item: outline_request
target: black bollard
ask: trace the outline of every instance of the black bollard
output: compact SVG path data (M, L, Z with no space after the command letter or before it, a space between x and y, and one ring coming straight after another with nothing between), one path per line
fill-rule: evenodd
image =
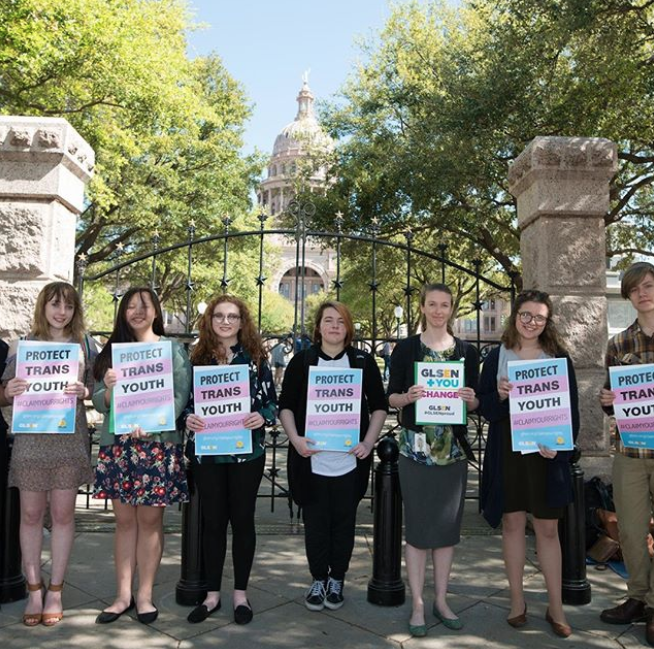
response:
M585 513L584 484L584 473L579 464L581 453L576 446L575 451L571 459L570 468L573 486L574 500L566 509L563 517L559 524L559 532L562 551L562 598L564 604L575 605L584 605L591 602L591 588L586 575Z
M367 599L371 603L383 606L399 606L405 602L405 585L401 578L402 514L402 505L399 482L398 467L399 448L393 436L385 436L377 445L377 454L381 461L375 470L374 492L373 568L373 576L369 582Z
M0 603L7 603L23 599L27 596L25 580L22 573L20 544L19 539L20 509L19 492L17 488L8 488L7 484L9 463L11 454L11 442L6 436L6 431L0 431Z
M181 560L181 576L176 586L176 603L183 606L195 606L201 603L206 596L207 588L204 566L202 542L202 519L201 502L199 494L193 483L192 470L188 470L189 502L182 505L182 537Z

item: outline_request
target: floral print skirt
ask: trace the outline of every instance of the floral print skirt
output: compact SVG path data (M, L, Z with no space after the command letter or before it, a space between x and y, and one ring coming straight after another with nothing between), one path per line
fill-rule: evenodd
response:
M184 459L181 444L165 442L137 440L128 435L119 437L115 444L100 447L96 469L93 497L97 499L116 499L123 503L131 505L166 506L175 503L188 501L188 492Z

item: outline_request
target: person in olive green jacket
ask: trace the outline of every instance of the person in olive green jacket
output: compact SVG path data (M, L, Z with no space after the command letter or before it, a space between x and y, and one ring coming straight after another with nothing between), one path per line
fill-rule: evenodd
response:
M157 619L158 611L152 600L152 589L163 551L163 510L169 504L186 501L188 497L181 436L173 421L171 430L154 433L145 432L140 426L135 426L126 434L115 434L111 409L113 390L117 383L117 373L112 367L112 344L117 343L154 343L165 340L161 307L156 294L150 288L134 288L127 291L120 302L113 332L94 365L96 388L93 397L94 407L105 416L100 431L100 447L94 485L94 498L111 499L116 521L115 556L117 595L113 603L97 617L96 623L103 624L113 622L136 605L137 619L146 625ZM188 401L191 383L191 368L184 347L171 340L175 410L175 417L179 417ZM132 584L138 566L139 586L135 600L132 596Z

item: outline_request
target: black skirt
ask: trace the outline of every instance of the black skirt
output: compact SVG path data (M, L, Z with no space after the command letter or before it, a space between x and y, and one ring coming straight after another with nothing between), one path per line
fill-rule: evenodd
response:
M547 506L547 464L553 461L545 458L538 453L523 454L512 451L509 419L501 423L503 466L504 513L525 511L540 519L557 519L563 516L564 508L555 508Z

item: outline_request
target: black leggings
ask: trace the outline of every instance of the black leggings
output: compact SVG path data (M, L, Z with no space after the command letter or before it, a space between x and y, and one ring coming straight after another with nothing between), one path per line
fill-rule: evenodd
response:
M231 522L232 534L232 554L234 569L234 590L246 590L254 558L256 543L255 524L254 520L257 494L263 474L265 462L265 454L253 460L239 463L203 464L193 463L193 475L201 499L203 527L202 540L208 591L220 591L227 544L227 525Z

